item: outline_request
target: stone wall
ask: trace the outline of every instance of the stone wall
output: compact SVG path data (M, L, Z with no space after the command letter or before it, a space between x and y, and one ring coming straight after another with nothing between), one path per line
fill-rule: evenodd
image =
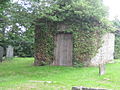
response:
M98 52L95 57L91 59L89 67L90 66L98 66L100 64L106 63L114 59L114 47L115 35L112 33L108 33L104 35L103 38L103 42L102 46L98 51Z

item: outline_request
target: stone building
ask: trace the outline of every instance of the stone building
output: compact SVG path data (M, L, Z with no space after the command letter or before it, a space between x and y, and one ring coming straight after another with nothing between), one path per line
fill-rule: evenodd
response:
M115 35L112 33L108 33L104 35L102 39L103 39L103 43L102 46L98 51L98 52L95 57L92 58L89 64L91 66L97 66L97 65L109 62L114 59L114 51L115 39Z
M72 66L73 64L73 56L74 58L73 54L75 55L73 51L74 48L73 45L72 33L69 33L61 32L57 34L55 38L55 43L56 45L54 53L55 59L53 62L53 65L62 66ZM82 55L78 55L81 57L83 56L83 60L82 58L81 61L85 66L98 66L100 64L104 64L114 59L114 47L115 35L112 33L108 33L104 35L103 34L102 41L103 41L102 45L98 50L97 54L90 60L89 55L84 55L86 56ZM62 26L61 30L65 31L63 30L67 27L63 26ZM86 43L86 41L83 42ZM97 45L94 46L97 47Z
M94 31L85 30L79 29L81 30L68 31L71 30L70 26L63 23L61 23L57 25L56 32L54 32L54 34L51 34L51 33L47 35L47 33L45 33L44 38L40 30L40 26L37 26L36 33L36 47L35 60L34 65L43 65L47 63L45 62L49 62L46 64L49 64L57 66L71 66L80 64L84 64L84 66L97 66L100 64L106 63L114 59L114 43L115 35L112 33L108 33L104 35L101 37L100 32L99 30L94 32ZM47 40L46 36L50 38L51 38L51 42ZM38 37L40 38L40 37L44 39L40 40L39 41ZM101 40L102 38L103 43L101 45ZM52 37L49 37L50 36ZM42 50L43 49L45 50Z

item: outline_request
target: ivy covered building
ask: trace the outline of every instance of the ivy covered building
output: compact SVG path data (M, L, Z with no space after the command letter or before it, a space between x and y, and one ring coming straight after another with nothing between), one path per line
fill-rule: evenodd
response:
M57 65L62 65L66 66L79 65L84 64L85 66L98 65L101 63L104 63L113 58L114 46L114 35L108 32L111 32L115 29L112 27L112 23L108 20L107 19L107 10L105 6L103 4L101 0L58 0L54 3L50 3L50 6L44 6L41 10L41 17L36 19L35 24L35 58L34 65L44 65L48 64Z
M114 58L114 49L115 37L114 33L106 33L103 35L102 35L101 39L101 46L99 45L100 43L97 41L100 40L96 35L96 38L92 39L92 36L91 38L90 36L91 40L87 41L87 38L84 38L84 36L79 37L81 38L76 39L78 43L78 47L75 47L74 44L76 41L74 41L75 39L72 32L65 32L64 30L68 28L68 27L62 24L62 26L61 24L58 30L58 33L56 33L55 37L54 41L55 39L54 56L55 58L53 62L53 65L57 65L70 66L77 64L80 65L78 64L83 64L85 66L98 66L100 64L104 64L109 62L113 60ZM92 52L93 47L95 50L96 48L96 54L94 51ZM81 36L82 31L79 33ZM75 52L74 50L76 49L77 51ZM85 33L84 31L83 33ZM92 51L89 51L90 50ZM89 53L90 52L92 53ZM76 59L78 60L75 60Z

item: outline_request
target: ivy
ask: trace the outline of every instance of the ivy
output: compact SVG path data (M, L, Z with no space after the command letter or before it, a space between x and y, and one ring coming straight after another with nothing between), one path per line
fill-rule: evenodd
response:
M113 21L114 24L117 29L117 31L115 33L115 54L114 52L115 56L115 59L119 59L120 57L120 30L119 32L120 26L120 20L116 17Z

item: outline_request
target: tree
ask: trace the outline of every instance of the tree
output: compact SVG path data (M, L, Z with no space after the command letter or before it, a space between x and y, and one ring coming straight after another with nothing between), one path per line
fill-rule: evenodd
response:
M20 5L16 3L17 4L14 4L10 2L9 3L5 2L1 4L1 7L5 9L2 9L0 15L1 13L2 19L1 25L0 36L0 45L4 47L5 48L9 45L11 45L15 47L14 49L15 51L15 55L18 56L33 56L33 43L34 39L33 36L34 32L32 27L30 26L32 25L26 26L31 23L28 20L28 19L27 17L27 21L28 22L30 23L27 23L26 22L26 18L24 18L23 17L25 17L26 13L25 9ZM21 17L19 16L24 13L24 15L25 16ZM21 14L19 12L18 14L15 12L18 12L21 11ZM22 20L21 18L22 18L23 18ZM5 7L2 7L3 6Z
M5 30L7 22L6 13L5 14L5 9L9 7L7 6L10 4L8 4L10 0L0 0L0 47L1 45L4 49L5 47L5 37L4 39L5 34Z
M8 4L9 0L0 0L0 39L0 45L3 45L3 43L1 43L2 42L4 42L5 29L6 23L6 15L5 10L8 6Z

